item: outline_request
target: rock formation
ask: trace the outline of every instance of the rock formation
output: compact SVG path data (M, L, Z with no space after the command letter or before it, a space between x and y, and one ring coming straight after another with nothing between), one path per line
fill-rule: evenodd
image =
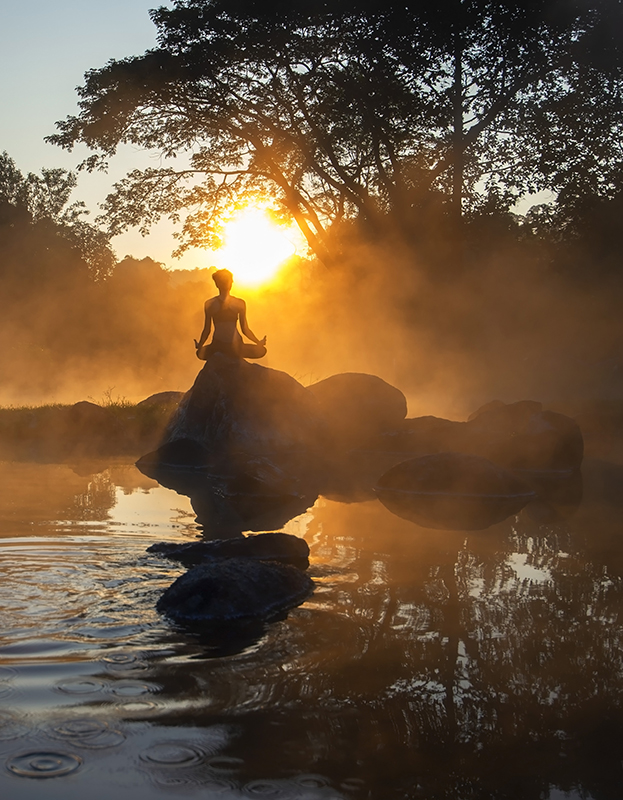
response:
M522 480L512 473L479 456L456 453L441 453L407 460L392 467L379 479L376 489L379 499L392 513L415 522L424 527L457 530L478 530L486 528L519 511L537 496L535 492Z
M240 453L265 455L304 449L317 446L322 430L322 423L314 397L300 384L286 373L217 354L206 363L189 392L185 395L169 425L167 436L169 441L185 438L200 442L212 453Z
M184 392L174 391L163 391L151 395L136 404L137 408L148 407L158 407L168 409L172 409L176 407L182 399L184 395Z
M267 621L302 603L313 591L314 583L307 575L291 565L241 558L229 558L194 567L179 578L163 593L157 604L157 610L174 621L182 624L218 625L225 623L241 623L257 620Z
M577 422L567 416L543 409L541 403L526 401L508 404L495 401L473 413L467 422L458 422L432 417L423 417L405 420L401 426L377 439L376 446L381 450L418 454L454 452L478 455L510 469L531 471L554 470L573 470L579 468L583 457L583 438Z
M403 393L377 376L360 373L340 373L310 386L309 390L317 400L320 412L326 422L329 432L329 439L333 447L346 449L359 446L365 446L375 437L400 425L407 415L407 402Z
M247 558L255 560L274 561L291 564L303 569L308 566L309 546L305 540L296 536L279 532L269 532L235 539L190 542L181 544L161 542L150 546L147 551L179 562L187 566L194 566L218 559L231 558Z

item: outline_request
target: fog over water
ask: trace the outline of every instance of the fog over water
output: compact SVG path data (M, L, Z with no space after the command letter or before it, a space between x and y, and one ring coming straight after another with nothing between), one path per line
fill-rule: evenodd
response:
M298 259L283 268L276 279L252 290L234 283L234 294L246 298L250 325L258 336L268 335L268 354L261 364L289 372L306 385L338 372L355 371L374 373L402 389L409 399L409 415L433 414L460 418L494 397L507 401L529 398L556 404L622 396L623 337L619 313L620 287L608 277L588 283L551 269L542 253L527 256L525 249L503 246L478 254L460 266L445 258L433 269L409 250L395 246L351 246L337 268ZM8 280L0 326L2 382L0 404L73 402L90 397L99 403L106 394L136 401L156 391L189 389L199 368L192 341L202 328L204 300L216 293L208 270L166 272L151 260L124 259L108 280L97 285L75 272L42 275L38 283Z

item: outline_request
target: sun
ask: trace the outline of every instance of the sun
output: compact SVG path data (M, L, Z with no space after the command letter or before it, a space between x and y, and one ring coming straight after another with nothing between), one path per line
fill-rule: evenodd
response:
M224 246L218 251L221 264L232 272L236 281L246 286L256 286L273 278L285 260L296 253L296 246L285 234L284 229L272 221L263 210L256 208L245 208L237 213L224 224Z

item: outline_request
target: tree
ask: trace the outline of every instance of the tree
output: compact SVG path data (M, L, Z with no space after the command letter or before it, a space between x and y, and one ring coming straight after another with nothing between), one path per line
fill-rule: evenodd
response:
M60 131L49 139L66 148L83 141L96 152L82 166L102 169L122 142L157 150L171 161L160 168L133 171L113 188L103 207L112 234L137 224L145 230L162 215L184 220L180 247L217 244L219 215L232 204L259 197L271 202L276 212L295 220L315 254L329 261L327 233L332 225L355 217L373 232L390 225L409 238L423 209L434 200L456 216L477 214L481 208L507 210L521 197L548 188L565 204L587 191L604 197L621 187L620 131L623 126L621 29L623 14L622 0L576 0L548 5L534 0L518 4L509 0L443 0L437 4L332 0L311 6L298 0L256 3L245 0L173 0L173 7L150 12L158 30L158 48L89 72L80 93L80 113L57 124ZM181 167L172 159L184 155Z
M25 177L5 151L0 156L0 243L5 251L3 261L4 271L9 267L6 250L12 242L13 248L19 238L27 239L31 245L30 250L36 249L38 240L40 253L33 253L33 260L41 263L50 249L62 250L67 247L86 264L92 277L96 279L105 277L111 272L115 260L109 244L109 236L103 231L82 219L87 212L84 203L79 201L70 203L70 197L77 182L75 174L62 169L43 168L40 175L28 173ZM14 267L18 271L24 267L25 252L22 248L22 256L15 259Z

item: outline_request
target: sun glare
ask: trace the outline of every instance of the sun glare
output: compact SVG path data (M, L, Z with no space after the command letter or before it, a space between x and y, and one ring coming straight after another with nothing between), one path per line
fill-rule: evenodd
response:
M256 286L273 278L285 260L292 256L296 251L295 245L284 233L284 229L270 220L264 211L254 208L248 208L239 212L224 225L224 245L219 251L219 260L223 266L230 270L238 283L250 286Z

